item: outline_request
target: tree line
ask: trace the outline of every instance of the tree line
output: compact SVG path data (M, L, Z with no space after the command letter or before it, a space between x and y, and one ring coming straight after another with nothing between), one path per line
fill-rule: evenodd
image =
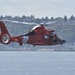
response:
M47 15L44 19L44 17L40 18L35 18L35 16L34 15L28 16L23 15L22 17L18 16L13 16L15 17L9 16L5 15L7 16L2 16L1 14L0 19L0 20L7 19L5 20L10 20L23 22L28 22L41 23L41 22L44 23L52 21L62 21L67 22L68 20L71 21L75 20L75 18L72 14L70 18L67 18L67 16L62 17L64 18L60 17L54 18L55 17L48 18Z

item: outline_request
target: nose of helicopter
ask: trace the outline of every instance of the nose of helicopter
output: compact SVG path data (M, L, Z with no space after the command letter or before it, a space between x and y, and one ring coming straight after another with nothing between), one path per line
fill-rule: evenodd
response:
M63 40L62 39L62 43L65 43L67 41Z
M66 42L65 40L61 40L62 44Z

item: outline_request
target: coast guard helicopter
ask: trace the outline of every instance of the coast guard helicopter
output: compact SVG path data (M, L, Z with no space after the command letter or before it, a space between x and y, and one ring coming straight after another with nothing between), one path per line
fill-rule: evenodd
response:
M38 45L56 45L61 44L61 45L66 42L65 40L61 40L57 35L53 33L55 31L51 29L49 29L49 30L45 28L45 26L43 24L39 25L33 27L31 31L30 31L24 35L17 36L11 37L4 23L2 22L4 21L0 21L0 42L3 44L8 44L12 42L17 42L20 44L18 45L28 44L32 44L33 46Z

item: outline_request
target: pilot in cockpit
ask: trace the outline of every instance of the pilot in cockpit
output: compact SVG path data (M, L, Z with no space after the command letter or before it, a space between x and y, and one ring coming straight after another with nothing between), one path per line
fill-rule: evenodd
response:
M57 42L57 35L52 33L51 32L50 37L52 42Z

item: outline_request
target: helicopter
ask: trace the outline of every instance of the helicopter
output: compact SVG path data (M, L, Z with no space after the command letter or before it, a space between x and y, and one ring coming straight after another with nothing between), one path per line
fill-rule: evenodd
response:
M38 25L33 27L32 30L31 30L25 34L23 35L11 37L3 21L0 21L0 41L2 44L6 44L7 45L12 42L18 42L20 46L21 45L26 44L30 44L34 46L39 45L43 45L43 46L47 45L45 46L49 45L48 46L52 45L56 45L61 44L61 45L66 42L65 40L61 40L57 35L58 34L54 34L55 31L51 29L46 29L44 25L42 24Z

